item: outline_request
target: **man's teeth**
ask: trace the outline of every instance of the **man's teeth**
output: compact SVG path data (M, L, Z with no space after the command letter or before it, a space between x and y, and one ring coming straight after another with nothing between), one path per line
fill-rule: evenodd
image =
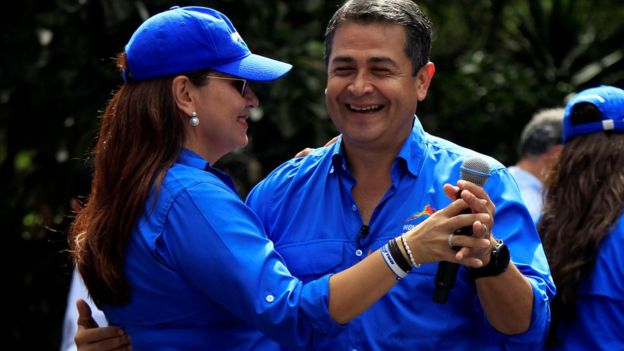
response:
M373 105L365 107L358 107L351 105L349 105L350 109L360 112L373 111L378 109L382 106L380 105Z

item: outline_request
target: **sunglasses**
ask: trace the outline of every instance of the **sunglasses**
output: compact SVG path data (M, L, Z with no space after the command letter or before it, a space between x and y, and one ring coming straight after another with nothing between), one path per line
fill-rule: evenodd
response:
M233 82L233 86L240 92L241 96L243 96L244 97L248 87L248 82L246 79L230 77L225 77L212 75L208 75L205 77L210 78L226 80L229 80Z

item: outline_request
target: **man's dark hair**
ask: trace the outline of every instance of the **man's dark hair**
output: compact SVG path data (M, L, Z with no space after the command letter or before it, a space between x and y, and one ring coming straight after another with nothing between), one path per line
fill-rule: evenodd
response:
M332 49L333 39L336 30L342 23L353 22L361 24L369 24L376 23L401 25L405 28L407 39L405 45L406 55L411 59L413 68L412 74L415 76L420 68L429 62L429 54L431 46L431 24L418 5L411 0L350 0L337 10L328 23L325 34L325 62L327 66Z
M563 119L564 112L563 108L554 108L540 111L534 115L524 128L522 132L519 147L519 151L520 157L533 156L537 156L545 153L552 147L563 143L562 139Z

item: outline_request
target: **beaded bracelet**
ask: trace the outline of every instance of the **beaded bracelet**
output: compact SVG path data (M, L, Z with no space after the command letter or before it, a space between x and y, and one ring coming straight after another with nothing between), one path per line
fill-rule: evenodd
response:
M401 235L401 240L403 244L404 248L408 255L409 259L411 263L411 266L415 268L419 268L421 265L417 263L416 263L409 245L406 238L404 234Z

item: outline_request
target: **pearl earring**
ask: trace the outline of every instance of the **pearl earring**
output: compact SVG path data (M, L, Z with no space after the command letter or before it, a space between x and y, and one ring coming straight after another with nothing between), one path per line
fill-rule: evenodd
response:
M195 127L199 125L199 117L198 119L197 114L194 110L191 115L192 117L190 119L190 125L193 127Z
M327 94L327 88L325 88L324 93L326 96Z

